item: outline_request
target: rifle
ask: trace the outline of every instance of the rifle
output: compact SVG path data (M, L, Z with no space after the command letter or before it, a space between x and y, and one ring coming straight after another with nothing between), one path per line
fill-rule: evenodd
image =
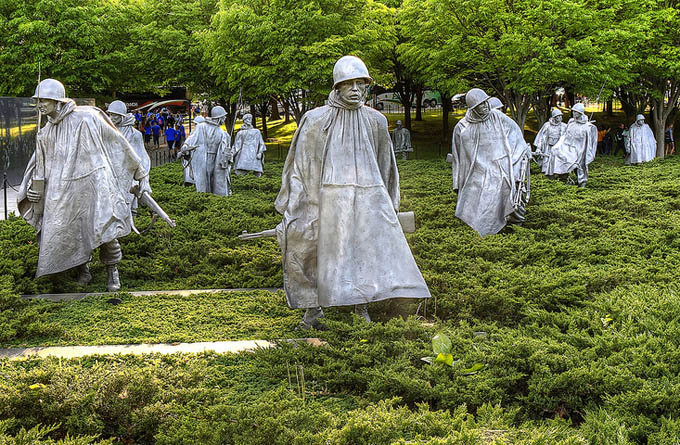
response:
M163 220L172 228L176 227L175 221L169 218L167 214L160 206L151 196L148 192L144 191L144 192L140 194L139 185L135 184L129 191L134 194L138 198L139 202L149 208L152 212L156 214Z
M39 215L43 214L44 207L44 193L45 189L44 166L44 152L41 147L39 135L41 128L41 112L39 107L40 99L41 66L39 61L38 74L38 85L36 93L37 99L36 103L37 115L36 141L35 156L35 167L32 179L31 188L34 192L38 192L42 195L42 199L34 207L34 212Z
M404 233L411 233L415 232L415 223L414 212L410 211L410 212L397 212L398 219ZM254 233L248 233L247 231L243 231L238 237L242 241L276 236L276 228Z

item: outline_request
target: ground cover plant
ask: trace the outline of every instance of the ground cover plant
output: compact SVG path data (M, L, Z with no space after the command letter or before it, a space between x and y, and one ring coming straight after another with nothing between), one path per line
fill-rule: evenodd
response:
M282 343L280 348L235 356L213 354L137 357L92 357L70 361L50 359L0 363L0 442L56 424L41 440L90 437L122 443L454 443L670 444L680 439L680 286L680 158L672 157L635 167L624 166L621 159L605 155L591 164L591 178L585 190L546 179L535 171L526 225L483 239L454 217L455 196L451 191L450 168L443 159L399 161L403 209L416 212L417 232L406 236L434 297L419 309L420 318L398 318L397 303L372 306L377 323L368 325L344 309L327 310L329 331L310 333L328 342L327 348ZM72 274L33 280L37 251L32 230L16 217L0 224L0 334L3 345L89 344L297 337L293 329L300 314L286 308L282 291L248 291L215 295L135 297L123 294L120 306L107 306L102 297L57 304L19 300L19 293L104 289L104 268L94 262L95 283L83 289L71 284ZM280 221L271 204L278 190L281 162L270 162L264 178L235 177L236 194L228 199L199 194L181 185L181 167L174 163L152 171L154 195L179 224L174 232L158 223L146 235L124 238L121 271L124 290L231 287L281 287L280 255L274 239L242 243L235 238L241 230L258 231L273 227ZM422 358L436 355L431 338L444 333L452 343L444 350L453 360L428 364ZM140 229L148 224L148 216L141 215ZM401 313L415 313L416 304Z

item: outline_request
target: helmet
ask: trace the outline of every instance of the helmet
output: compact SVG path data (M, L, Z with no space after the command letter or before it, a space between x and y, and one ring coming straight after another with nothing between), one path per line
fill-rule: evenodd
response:
M109 104L107 111L107 113L112 113L120 115L126 115L127 113L127 108L124 102L123 102L119 100L115 100Z
M223 117L227 114L225 110L222 106L217 106L212 108L211 113L211 118L219 118Z
M495 109L499 109L504 106L500 99L499 99L495 97L491 97L489 100L489 104L490 108Z
M397 127L398 126L402 125L402 121L401 120L397 120L396 123Z
M467 107L470 109L474 108L480 104L490 99L491 97L487 95L484 91L478 88L473 88L468 91L465 97Z
M551 117L562 116L563 114L563 112L558 108L553 108L551 115Z
M572 111L577 112L581 114L585 115L585 108L583 104L584 103L576 103L571 109Z
M373 81L369 74L366 66L362 60L355 56L342 56L336 63L333 70L333 79L334 83L333 88L337 87L338 84L344 81L354 79L358 79L362 78L367 80L369 83Z
M641 120L645 120L645 119L644 115L640 114L639 113L636 117L636 121Z
M248 120L252 121L252 115L249 113L248 113L244 115L242 119L245 123L246 120Z
M197 124L205 122L205 118L203 116L199 115L194 118L194 123Z
M62 83L55 79L48 78L43 80L36 88L35 93L31 98L38 99L50 99L60 101L66 101L65 89Z

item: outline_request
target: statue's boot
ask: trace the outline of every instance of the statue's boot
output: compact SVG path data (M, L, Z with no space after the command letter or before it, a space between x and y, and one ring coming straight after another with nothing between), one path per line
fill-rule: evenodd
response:
M371 322L371 318L368 312L368 304L358 304L360 305L355 305L355 313L361 317L367 322Z
M325 316L321 307L317 307L315 308L310 308L306 309L305 313L302 319L299 324L298 329L304 330L308 330L312 328L319 330L325 330L328 328L319 320Z
M581 182L583 183L579 183L578 186L580 188L586 188L586 182Z
M121 286L120 283L118 270L116 265L108 265L107 267L108 277L107 288L109 292L115 292L119 291Z
M85 263L79 266L78 267L78 276L77 281L81 286L85 286L86 285L92 280L92 276L89 270L89 266L88 263Z

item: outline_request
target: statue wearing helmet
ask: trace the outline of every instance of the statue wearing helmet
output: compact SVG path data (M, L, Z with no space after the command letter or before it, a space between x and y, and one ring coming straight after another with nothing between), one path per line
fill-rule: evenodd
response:
M234 145L232 153L234 162L234 170L237 175L244 175L251 171L258 177L262 175L264 164L264 153L266 150L266 145L259 130L252 127L252 115L247 114L243 116L243 123L235 137Z
M408 129L404 128L401 120L396 120L396 127L392 133L392 137L393 147L395 154L401 154L402 159L404 160L408 159L408 153L413 151L411 143L410 133Z
M142 133L135 128L136 119L133 114L127 112L127 107L124 102L117 100L110 103L106 111L114 124L129 143L141 161L142 165L147 172L150 170L151 162L148 154L145 148ZM132 214L136 216L138 205L138 199L134 194L130 194L130 198Z
M597 148L598 130L589 120L585 112L585 106L581 103L576 103L572 109L572 116L558 142L552 147L548 170L556 175L567 174L575 170L577 175L577 183L579 187L584 188L588 178L588 165L594 160Z
M196 126L181 148L179 155L189 162L188 167L197 191L216 194L222 196L231 196L231 183L229 169L231 161L230 146L230 137L221 127L225 120L226 112L222 106L216 106L211 109L210 118L205 118L204 122Z
M39 84L33 97L37 99L39 111L47 116L48 122L39 132L36 150L27 167L18 195L18 208L23 218L36 229L40 245L36 277L51 274L78 267L78 281L84 285L91 280L88 264L93 250L100 247L100 260L107 266L109 291L118 291L120 287L117 265L122 257L118 238L126 236L134 228L130 205L130 189L137 180L141 190L150 193L147 169L123 135L116 129L106 114L98 108L77 106L73 100L66 97L64 86L56 79L45 79Z
M289 306L306 310L300 325L302 329L323 327L318 319L323 316L322 307L354 305L357 313L369 322L367 303L394 298L428 298L430 293L412 255L399 223L397 214L400 199L399 178L386 118L379 112L363 105L365 89L372 80L363 61L355 56L344 56L336 62L333 72L333 88L329 95L327 105L311 110L304 115L293 138L283 171L281 189L275 203L276 210L284 216L275 231L281 248L285 290Z
M543 173L549 177L553 177L554 173L552 166L552 148L566 131L567 125L561 121L563 116L561 109L555 108L551 112L551 117L540 129L534 141L534 144L541 160L541 168Z
M652 131L648 124L645 123L644 115L638 113L635 123L631 125L629 130L628 145L626 148L626 164L633 165L653 160L656 156L656 140Z
M466 95L466 102L468 109L464 118L459 121L453 131L452 147L453 188L458 194L455 215L483 236L498 233L508 223L520 223L524 221L525 209L529 196L529 168L530 152L523 138L523 132L515 122L502 112L489 106L489 97L482 89L472 88Z

